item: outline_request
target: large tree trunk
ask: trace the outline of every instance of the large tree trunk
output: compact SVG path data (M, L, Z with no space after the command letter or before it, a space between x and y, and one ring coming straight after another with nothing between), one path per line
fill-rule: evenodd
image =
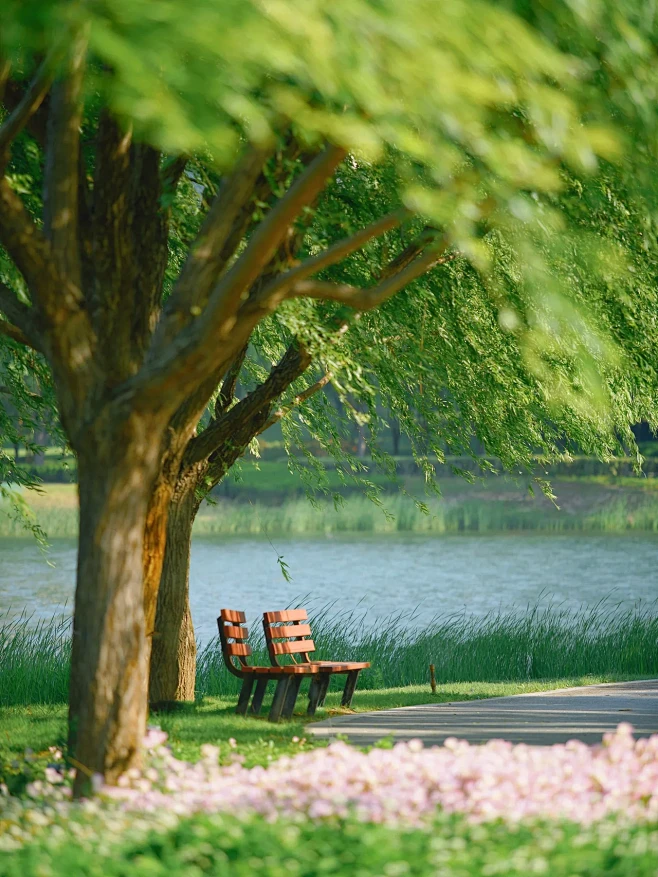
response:
M118 431L100 427L87 433L82 447L78 449L78 469L80 508L80 528L72 655L69 724L69 739L78 769L74 792L84 794L92 774L102 774L110 784L137 761L146 723L147 705L148 655L145 625L142 579L142 555L145 518L159 456L153 452L153 429L134 421Z
M174 702L195 700L196 645L189 600L189 572L192 526L200 504L196 495L197 479L189 476L178 483L170 504L167 528L165 556L157 602L157 610L151 656L149 697L152 704L162 707Z

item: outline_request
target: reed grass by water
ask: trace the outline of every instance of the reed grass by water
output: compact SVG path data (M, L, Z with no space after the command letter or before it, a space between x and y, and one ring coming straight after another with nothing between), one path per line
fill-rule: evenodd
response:
M427 503L428 513L423 512L411 498L403 495L386 495L383 500L384 512L369 499L359 496L350 497L343 508L335 509L333 503L322 500L316 509L304 498L289 499L278 505L224 501L201 511L195 523L194 534L198 536L285 536L345 533L413 533L435 535L461 533L489 533L529 531L551 533L590 532L658 532L658 495L648 492L640 496L623 494L614 500L584 512L567 511L537 506L531 502L507 500L431 500ZM78 513L75 507L49 506L37 509L36 520L50 538L76 537L78 524ZM29 531L0 508L0 537L33 538Z
M35 621L25 612L12 617L9 610L0 616L0 706L9 705L60 703L68 699L71 640L71 623L69 618L56 616L48 620Z
M658 602L640 604L628 609L606 600L595 607L573 610L557 605L538 606L525 611L502 611L479 617L463 614L435 618L426 628L414 627L414 616L395 616L372 623L366 610L339 614L330 605L313 613L312 623L318 658L371 661L373 668L361 675L359 688L378 689L428 683L428 665L433 663L439 683L517 681L593 676L611 678L658 677ZM67 698L70 645L70 623L57 618L33 626L26 614L14 619L0 616L0 705L64 702ZM226 671L216 639L199 650L197 673L197 695L223 695L236 693L240 682ZM254 661L268 663L262 640L254 639Z

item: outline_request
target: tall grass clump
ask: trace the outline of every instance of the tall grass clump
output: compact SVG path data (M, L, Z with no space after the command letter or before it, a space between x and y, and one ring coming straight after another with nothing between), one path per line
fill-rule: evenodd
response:
M360 676L359 687L367 690L428 683L428 666L433 663L439 683L467 682L522 681L581 677L586 675L636 677L658 676L658 601L626 608L603 601L596 606L572 609L557 605L538 606L523 612L516 610L492 612L481 618L463 613L435 618L427 627L417 627L417 616L400 614L373 622L366 611L335 613L333 606L327 606L314 613L311 621L317 659L371 661L372 668ZM200 694L224 694L237 692L238 681L225 670L218 643L215 639L200 650L197 672L197 687ZM254 641L255 660L267 662L267 655L260 639Z
M359 688L378 689L428 683L428 664L434 664L438 682L516 682L547 679L572 679L590 675L602 677L658 677L658 601L628 608L604 600L596 606L571 609L554 603L521 611L513 609L477 617L464 613L435 617L427 626L418 626L419 614L411 613L375 619L366 609L336 613L334 604L319 608L310 614L317 659L370 661L373 667L361 675ZM70 621L55 617L34 624L27 614L14 618L0 615L0 706L65 702L67 698L70 652ZM226 670L216 638L199 649L197 667L197 696L237 694L240 682ZM261 634L252 640L254 664L270 664Z
M33 624L33 617L24 612L13 618L6 612L0 616L0 706L62 703L68 699L71 640L71 619L55 616L48 620L40 620Z

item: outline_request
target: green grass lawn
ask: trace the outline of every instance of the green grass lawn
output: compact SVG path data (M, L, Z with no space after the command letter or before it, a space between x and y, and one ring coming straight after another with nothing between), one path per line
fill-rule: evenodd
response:
M319 710L312 721L305 716L306 699L301 693L294 718L274 725L266 720L270 704L266 698L261 717L235 715L236 697L206 697L197 704L183 705L178 711L153 713L149 722L159 726L169 734L169 741L176 756L191 761L198 759L201 745L208 742L220 746L225 761L235 751L244 756L246 765L265 764L279 756L326 744L305 733L306 724L329 716L350 712L339 708L341 693L338 687L328 694L325 708ZM437 686L437 692L434 696L427 686L411 686L396 688L356 691L351 712L360 712L432 703L441 703L495 697L622 680L620 676L580 677L522 682L486 682L452 683ZM49 760L48 746L64 746L66 738L66 705L43 705L0 707L0 765L23 755L27 749L32 751L37 762ZM237 746L229 745L229 740L234 740Z
M658 851L658 826L609 818L588 828L565 820L535 819L514 826L498 820L473 825L463 815L440 813L424 829L362 822L353 817L267 820L261 816L195 813L177 820L159 810L125 816L96 804L63 811L27 800L23 811L17 803L0 813L0 877L191 877L377 877L481 877L485 875L582 877L655 877ZM150 719L167 731L176 756L195 761L202 743L219 744L222 761L228 762L238 753L247 767L326 744L305 735L304 698L299 701L300 715L274 726L265 717L236 717L233 697L210 697L174 712L155 715ZM28 762L25 773L35 777L52 757L47 747L65 743L66 706L56 704L0 708L0 777ZM590 676L515 683L455 683L440 685L435 696L424 686L358 691L353 702L356 711L507 695L614 680ZM316 719L339 711L340 691L332 691ZM3 846L2 832L16 830L20 823L22 842L16 846ZM23 759L27 747L34 751Z

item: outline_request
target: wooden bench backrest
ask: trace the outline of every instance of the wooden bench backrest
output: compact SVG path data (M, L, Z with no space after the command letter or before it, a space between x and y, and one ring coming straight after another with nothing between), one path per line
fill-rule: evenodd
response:
M222 651L225 662L230 672L238 676L242 676L248 665L244 659L252 654L252 649L246 641L248 637L248 630L244 625L247 619L243 612L227 609L222 609L217 620ZM239 666L234 665L234 658L238 658Z
M306 610L300 609L272 612L263 613L263 625L266 642L271 662L275 666L281 665L280 656L289 656L293 663L300 663L298 655L305 664L311 661L309 654L315 650L314 641L310 639L311 629L307 622L308 618Z

